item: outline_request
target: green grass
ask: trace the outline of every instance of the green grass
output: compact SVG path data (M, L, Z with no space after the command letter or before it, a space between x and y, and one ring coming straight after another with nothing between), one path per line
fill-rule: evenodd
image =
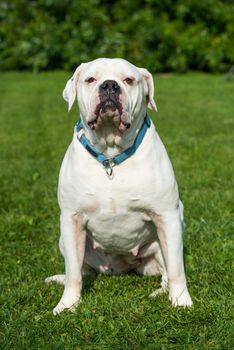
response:
M233 349L233 273L231 269L232 254L231 247L233 196L233 153L234 107L233 103L234 81L225 82L223 76L191 73L187 75L164 75L156 77L156 94L159 113L151 114L156 122L157 128L166 146L174 166L185 208L186 229L184 238L185 248L185 257L189 288L195 305L190 309L178 309L171 307L165 295L153 300L147 297L159 284L159 279L131 275L117 277L99 276L95 279L85 279L82 302L75 313L65 312L55 318L51 311L61 296L62 288L56 285L44 285L44 277L63 272L64 265L57 246L59 234L59 213L56 197L58 172L65 151L72 137L73 126L77 118L77 108L68 117L67 108L61 97L61 92L69 75L63 71L34 75L27 73L6 73L0 75L0 130L1 152L0 162L1 210L1 268L0 349L52 349L59 350L114 349L118 350L163 349Z

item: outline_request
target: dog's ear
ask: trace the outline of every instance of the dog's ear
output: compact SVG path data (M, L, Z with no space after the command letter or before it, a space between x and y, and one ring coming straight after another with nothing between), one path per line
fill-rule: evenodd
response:
M67 82L65 87L63 91L63 96L64 100L68 102L68 111L70 111L75 100L77 92L77 85L80 74L85 64L83 63L81 63L76 69L73 75Z
M157 112L157 108L156 104L154 100L154 85L153 78L151 74L147 69L143 68L139 68L137 67L141 74L143 79L144 89L145 94L147 101L147 107Z

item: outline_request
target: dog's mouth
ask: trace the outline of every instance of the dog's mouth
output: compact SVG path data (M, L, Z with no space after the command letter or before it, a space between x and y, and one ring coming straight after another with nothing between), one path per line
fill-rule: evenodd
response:
M104 116L110 116L111 118L112 113L110 112L115 112L116 110L120 113L122 108L121 104L111 99L108 99L101 103L100 102L99 111L100 115L101 113L101 117Z
M102 101L96 106L94 114L96 118L94 118L88 122L89 127L93 130L96 130L100 128L103 124L106 125L112 125L116 127L121 131L123 132L124 131L130 127L130 123L126 122L123 117L123 110L122 105L118 100L114 100L110 98L109 98Z
M101 101L96 107L95 112L94 112L97 117L99 116L103 119L111 118L116 115L121 115L122 113L122 107L121 103L118 100L114 99L108 98L106 99Z

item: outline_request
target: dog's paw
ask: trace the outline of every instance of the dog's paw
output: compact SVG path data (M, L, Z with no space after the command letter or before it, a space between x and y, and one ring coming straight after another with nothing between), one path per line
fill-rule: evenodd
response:
M55 282L60 284L65 285L65 275L53 275L55 276L51 276L45 279L45 282L48 283Z
M81 301L81 299L80 299L75 302L74 303L70 302L66 304L65 304L63 300L61 300L53 310L53 313L55 316L59 314L66 309L71 312L75 312L76 308Z
M80 288L68 287L66 287L64 291L63 295L61 299L57 305L53 310L53 314L56 315L60 314L63 310L67 309L72 312L74 312L76 308L81 301L80 294Z
M182 286L175 286L177 287L170 288L169 295L169 300L171 301L172 305L176 307L178 306L187 307L191 307L193 303L187 288L186 286L180 287Z
M159 295L166 293L167 290L164 288L162 287L157 289L149 295L150 298L154 298L158 296Z

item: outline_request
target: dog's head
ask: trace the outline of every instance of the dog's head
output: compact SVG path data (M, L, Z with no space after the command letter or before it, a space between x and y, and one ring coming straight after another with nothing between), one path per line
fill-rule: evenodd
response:
M92 130L98 131L104 125L114 125L121 133L130 128L135 119L139 116L144 117L147 104L153 111L158 111L154 99L154 88L152 75L146 69L137 67L125 60L121 59L111 59L101 58L90 62L81 64L77 68L72 77L67 83L63 93L64 99L68 102L70 111L77 95L79 108L84 124Z

